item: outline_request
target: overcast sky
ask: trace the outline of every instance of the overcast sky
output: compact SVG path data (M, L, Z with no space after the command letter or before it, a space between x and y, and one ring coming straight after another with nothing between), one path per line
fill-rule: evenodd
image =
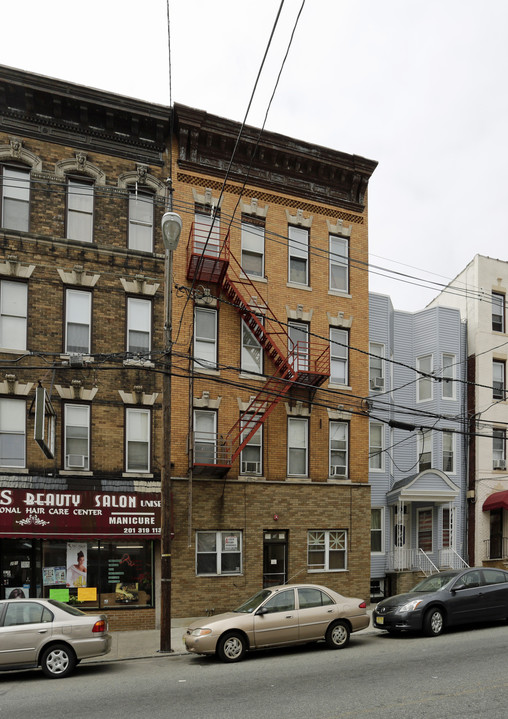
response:
M370 271L370 290L391 295L396 309L420 310L437 292L387 277L386 269L446 284L478 253L508 260L508 145L508 82L507 0L306 0L267 122L266 129L378 161L369 189L369 239L371 264L384 269ZM163 104L169 104L169 74L166 0L89 0L79 3L68 0L24 0L2 4L0 63L46 75ZM170 0L172 100L236 120L242 121L281 0ZM247 123L261 126L302 0L286 0Z

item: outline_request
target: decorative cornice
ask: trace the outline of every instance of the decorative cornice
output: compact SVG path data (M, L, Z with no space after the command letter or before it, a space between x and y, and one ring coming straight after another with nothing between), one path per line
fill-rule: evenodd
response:
M331 221L327 219L327 224L329 233L346 237L351 237L352 225L345 227L343 220L339 219L334 225Z
M291 309L287 304L286 309L288 319L293 320L300 320L305 322L310 323L313 313L313 309L307 310L309 311L304 311L303 306L304 305L298 304L296 310Z
M141 386L134 386L133 392L129 393L118 389L118 391L124 404L129 404L150 406L154 405L159 393L145 394Z
M5 275L22 279L29 279L35 269L36 265L30 265L27 263L20 263L16 255L9 255L4 262L0 262L0 275Z
M339 311L336 316L333 315L329 312L327 312L328 324L333 327L343 328L347 329L351 328L353 320L353 316L345 317L345 312Z
M260 135L258 128L244 127L230 168L230 161L239 134L240 124L182 105L174 104L175 125L179 146L178 164L181 168L223 178L228 170L230 180L243 183L247 176L249 186L268 188L286 195L295 195L314 201L362 212L365 206L365 197L370 177L377 166L377 162L303 142L276 133L264 132Z
M161 283L150 283L144 275L136 275L133 280L126 278L120 278L120 281L126 293L147 295L151 297L155 295Z
M203 391L201 398L193 397L193 407L196 408L219 409L221 403L222 397L220 396L215 399L211 399L209 391Z
M19 383L15 374L6 374L4 381L0 382L0 393L9 395L26 396L29 394L34 384L33 382L24 384Z
M93 288L100 278L100 274L88 274L81 265L76 265L70 272L59 268L56 268L61 280L64 284L80 286Z
M289 224L311 229L313 218L313 214L306 218L303 217L303 209L298 208L295 215L292 215L289 210L286 209L286 215L288 223Z
M72 380L71 385L67 387L60 385L55 385L55 389L60 397L62 399L72 401L80 400L83 401L92 401L97 394L98 388L94 387L91 389L85 389L82 385L81 380Z
M130 189L138 183L139 189L146 187L153 191L159 197L164 198L166 194L166 188L165 183L148 172L148 166L143 164L138 163L136 169L122 174L118 178L117 184L120 189Z
M0 161L8 160L9 159L18 161L28 165L29 165L33 172L41 172L42 168L42 161L38 156L24 148L22 140L16 137L11 137L9 140L9 145L0 145Z
M57 177L63 179L69 173L75 172L86 175L94 179L95 183L98 185L106 185L106 176L104 172L87 160L87 155L82 152L76 152L75 157L60 161L55 164L55 173Z
M298 400L292 405L289 403L285 402L286 413L288 416L303 417L309 417L311 413L311 408L309 404Z

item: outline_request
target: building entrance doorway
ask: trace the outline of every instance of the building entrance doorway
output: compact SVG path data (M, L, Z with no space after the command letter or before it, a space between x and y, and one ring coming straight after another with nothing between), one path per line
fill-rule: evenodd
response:
M0 544L0 568L1 572L0 585L0 598L20 598L32 596L36 596L35 587L33 582L36 572L35 541L28 539L1 539Z
M287 583L287 554L288 550L287 539L288 532L284 530L280 531L264 531L263 556L263 588L283 584Z

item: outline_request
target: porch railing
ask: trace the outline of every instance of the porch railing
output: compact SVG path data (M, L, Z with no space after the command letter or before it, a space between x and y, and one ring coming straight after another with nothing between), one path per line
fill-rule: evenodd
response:
M508 537L497 536L499 537L493 537L484 541L484 559L504 559L508 558Z
M468 568L469 564L457 553L455 549L448 547L440 550L439 555L439 566L443 568L445 567L453 569L459 569Z
M439 551L438 556L438 567L432 560L422 549L414 549L398 548L387 555L387 567L388 571L420 571L426 575L436 573L445 568L451 568L458 569L470 566L453 548L446 548Z

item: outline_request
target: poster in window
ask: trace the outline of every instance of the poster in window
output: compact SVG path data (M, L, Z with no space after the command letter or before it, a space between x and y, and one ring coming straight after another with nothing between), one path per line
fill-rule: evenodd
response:
M87 543L67 543L67 570L66 587L87 587Z

